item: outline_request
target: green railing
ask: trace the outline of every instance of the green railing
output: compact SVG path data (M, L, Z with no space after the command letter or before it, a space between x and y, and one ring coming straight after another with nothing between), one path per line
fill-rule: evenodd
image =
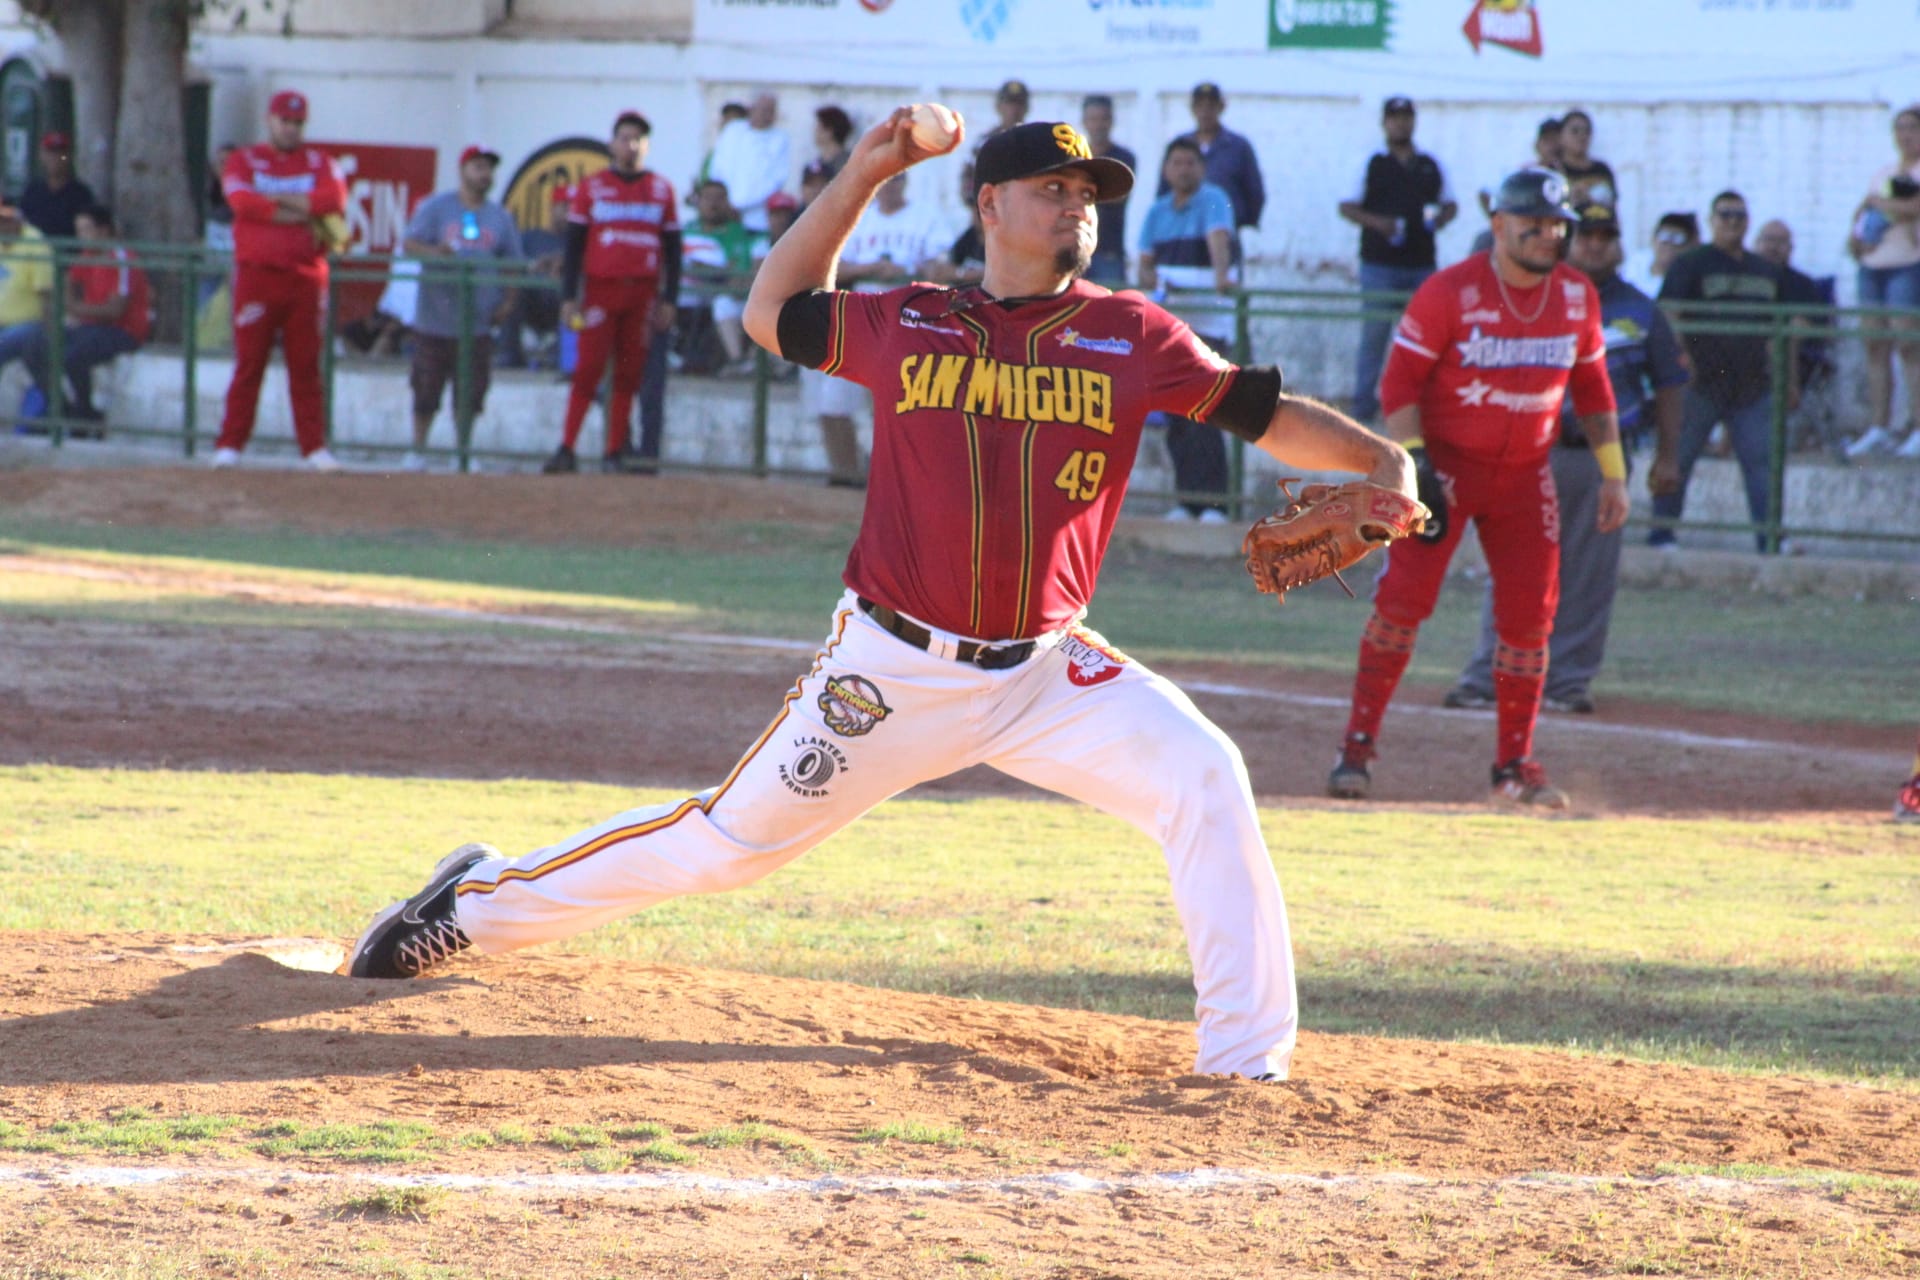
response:
M1758 532L1773 549L1787 536L1913 542L1920 536L1879 530L1788 526L1782 519L1788 447L1787 364L1794 339L1815 338L1832 344L1909 336L1894 325L1897 309L1693 304L1673 322L1682 334L1710 333L1764 338L1769 347L1773 388L1769 520L1763 525L1686 519L1677 526L1696 530ZM1237 362L1276 361L1286 368L1314 365L1349 370L1360 322L1397 320L1407 295L1307 289L1242 289L1233 294L1234 333L1231 350ZM231 278L231 255L198 245L125 243L154 285L156 349L176 343L183 367L179 426L116 422L115 435L176 439L184 457L196 456L205 433L199 420L198 365L208 348L201 330L202 285ZM453 285L464 322L460 324L453 383L454 447L430 451L451 458L462 472L487 457L524 462L540 456L530 451L489 448L474 438L476 333L474 295L490 285L553 292L557 281L495 258L416 258L418 284ZM392 260L383 256L335 258L330 271L322 365L329 442L337 439L332 405L340 364L334 343L342 289L389 281ZM745 465L700 467L764 476L813 473L773 466L769 444L775 360L756 350L751 433ZM1230 436L1228 494L1134 491L1145 498L1223 502L1241 519L1273 505L1274 494L1248 492L1246 445ZM56 280L48 305L49 368L60 369L64 356L67 276L88 245L75 240L48 240ZM43 421L54 447L62 446L75 428L92 425L66 414L64 377L46 379L47 412ZM409 446L348 437L338 441L365 455L394 454ZM1305 386L1290 378L1290 386L1344 404L1350 387ZM1218 295L1174 291L1170 306ZM0 411L0 423L20 421L8 406ZM1642 527L1663 522L1636 516Z

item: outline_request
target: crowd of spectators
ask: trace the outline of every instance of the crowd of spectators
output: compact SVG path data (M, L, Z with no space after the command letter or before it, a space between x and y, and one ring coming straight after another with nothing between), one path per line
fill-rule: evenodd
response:
M670 319L649 346L639 398L642 441L658 442L669 374L745 376L759 363L740 326L740 301L766 249L841 168L860 123L836 104L812 112L811 155L800 156L772 91L722 105L712 146L686 189L674 294L660 311ZM450 375L451 289L430 267L424 278L411 262L479 254L510 262L534 279L521 290L494 284L477 294L471 410L483 409L492 367L578 366L555 283L565 275L572 191L560 191L543 224L518 227L488 192L499 157L473 147L460 158L460 187L431 197L417 213L380 306L338 335L348 350L407 356L412 366L414 445L405 465L424 466L425 443ZM1719 302L1833 304L1836 281L1794 269L1792 228L1774 218L1748 243L1744 201L1729 190L1709 202L1707 235L1695 210L1669 210L1643 232L1620 228L1629 252L1618 273L1682 315L1683 343L1693 371L1681 484L1668 506L1682 501L1695 447L1741 458L1755 502L1763 479L1755 424L1771 412L1770 344L1701 332ZM1866 429L1848 440L1830 323L1799 317L1784 391L1798 446L1825 448L1841 461L1886 456L1920 459L1920 430L1895 419L1896 387L1920 388L1920 106L1894 117L1894 158L1870 176L1848 239L1862 305L1886 309L1868 322L1864 346ZM1113 287L1176 288L1175 303L1205 338L1226 350L1235 337L1225 296L1241 285L1242 231L1260 226L1267 191L1254 142L1226 126L1227 97L1216 82L1197 83L1187 101L1193 124L1162 152L1153 204L1129 243L1125 201L1104 208L1090 278ZM1377 383L1395 314L1390 300L1411 292L1439 266L1439 238L1459 209L1443 160L1416 145L1417 107L1400 95L1381 106L1382 147L1368 156L1336 212L1358 228L1358 285L1371 302L1360 325L1350 409L1364 421L1378 417ZM0 361L44 362L50 281L43 238L96 234L113 220L73 172L71 137L53 130L39 138L37 178L0 212L0 254L11 268L0 286ZM979 278L979 225L947 226L934 199L911 199L904 190L883 192L850 247L842 277L867 288L910 277L960 285ZM1621 209L1621 179L1596 148L1595 118L1580 108L1540 120L1524 163L1559 172L1571 207ZM101 300L65 299L68 325L88 330L64 344L65 402L82 419L95 414L85 372L143 341L151 321L102 323ZM858 483L861 463L846 426L860 414L803 378L839 483ZM1181 493L1205 496L1224 470L1199 443L1213 438L1166 423ZM1117 140L1114 98L1094 93L1083 100L1079 120L1094 152L1139 167L1134 151ZM970 138L972 146L1027 119L1033 95L1024 80L1008 79L994 93L994 119ZM122 251L113 276L128 283L110 303L135 316L150 311L139 263ZM208 193L209 244L231 247L234 214L218 179ZM1220 503L1192 500L1172 514L1213 519ZM963 164L962 193L971 209L972 159Z

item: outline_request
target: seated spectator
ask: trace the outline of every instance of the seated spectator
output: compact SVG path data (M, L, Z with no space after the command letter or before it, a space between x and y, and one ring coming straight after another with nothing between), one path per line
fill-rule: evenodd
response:
M766 257L772 246L796 221L800 207L799 201L790 193L780 192L768 198L769 227L766 233L753 239L752 260L755 267Z
M39 157L42 176L29 183L18 201L24 219L48 238L73 238L76 234L76 219L81 212L96 207L98 202L90 188L73 174L71 137L62 131L49 131L40 138Z
M976 205L968 228L955 239L944 259L937 259L927 267L927 278L933 282L951 285L977 284L985 275L983 228Z
M1795 431L1789 437L1796 446L1826 447L1844 461L1844 448L1838 439L1834 399L1836 370L1829 338L1812 335L1832 334L1832 318L1801 315L1791 319L1792 328L1807 335L1792 338L1787 365L1787 405ZM1754 253L1779 268L1783 278L1782 303L1833 306L1835 299L1834 277L1814 279L1790 265L1794 244L1790 227L1776 218L1762 225L1754 240Z
M831 179L827 166L823 162L816 160L808 164L802 171L799 200L799 208L803 212L825 188Z
M1577 209L1596 203L1616 208L1618 202L1618 185L1614 173L1606 162L1589 154L1594 127L1591 118L1584 110L1575 109L1562 117L1559 138L1560 170L1569 181L1568 201Z
M730 204L725 183L709 178L696 193L697 217L683 228L681 284L675 343L685 372L742 372L752 367L741 322L745 290L753 268L754 235L743 224ZM718 359L710 352L710 339L718 339Z
M560 301L558 287L564 255L566 230L573 188L561 182L548 195L545 224L520 228L520 240L528 274L538 280L530 287L519 290L517 309L502 326L497 363L503 368L552 367L558 358L546 349L558 342ZM535 338L541 351L530 354L526 348L529 333Z
M342 326L338 336L349 352L374 357L391 357L400 355L411 337L412 323L417 310L419 289L419 264L417 260L396 255L391 262L388 281L373 311Z
M17 206L0 202L0 367L23 356L47 316L53 280L51 248L37 229L25 223Z
M64 416L95 425L105 417L94 404L92 371L99 366L139 348L151 334L150 282L131 252L113 243L116 230L110 210L98 206L82 211L75 219L76 235L87 245L67 274L62 364L70 394ZM47 327L40 323L25 351L25 362L42 397L48 399L50 344ZM78 438L103 438L102 426L80 426L71 433Z

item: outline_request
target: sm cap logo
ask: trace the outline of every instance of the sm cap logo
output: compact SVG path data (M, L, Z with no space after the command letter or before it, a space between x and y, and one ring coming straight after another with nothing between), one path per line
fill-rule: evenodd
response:
M1073 125L1063 122L1053 126L1052 133L1054 140L1062 152L1069 157L1083 160L1092 158L1089 142Z

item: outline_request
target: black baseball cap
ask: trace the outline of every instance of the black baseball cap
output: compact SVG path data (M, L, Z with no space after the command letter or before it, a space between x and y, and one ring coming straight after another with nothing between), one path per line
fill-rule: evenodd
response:
M1536 167L1530 167L1516 171L1503 180L1494 199L1493 211L1527 217L1558 217L1570 223L1578 223L1580 219L1568 202L1567 180L1555 170Z
M1077 166L1094 178L1101 203L1125 198L1133 187L1135 174L1126 164L1111 157L1093 157L1087 138L1074 126L1065 122L1034 121L1024 123L991 135L978 150L974 168L976 186L1002 183Z
M996 96L998 100L1017 100L1024 101L1030 98L1028 87L1021 79L1009 79L1002 84L998 90Z
M1414 103L1410 98L1403 96L1392 96L1385 100L1382 112L1383 116L1402 114L1412 115L1416 113Z
M1219 85L1214 82L1208 81L1197 84L1192 91L1191 98L1195 100L1206 99L1224 102L1224 96Z
M1606 204L1595 202L1583 206L1579 211L1579 217L1576 234L1596 234L1618 236L1621 230L1615 210Z

